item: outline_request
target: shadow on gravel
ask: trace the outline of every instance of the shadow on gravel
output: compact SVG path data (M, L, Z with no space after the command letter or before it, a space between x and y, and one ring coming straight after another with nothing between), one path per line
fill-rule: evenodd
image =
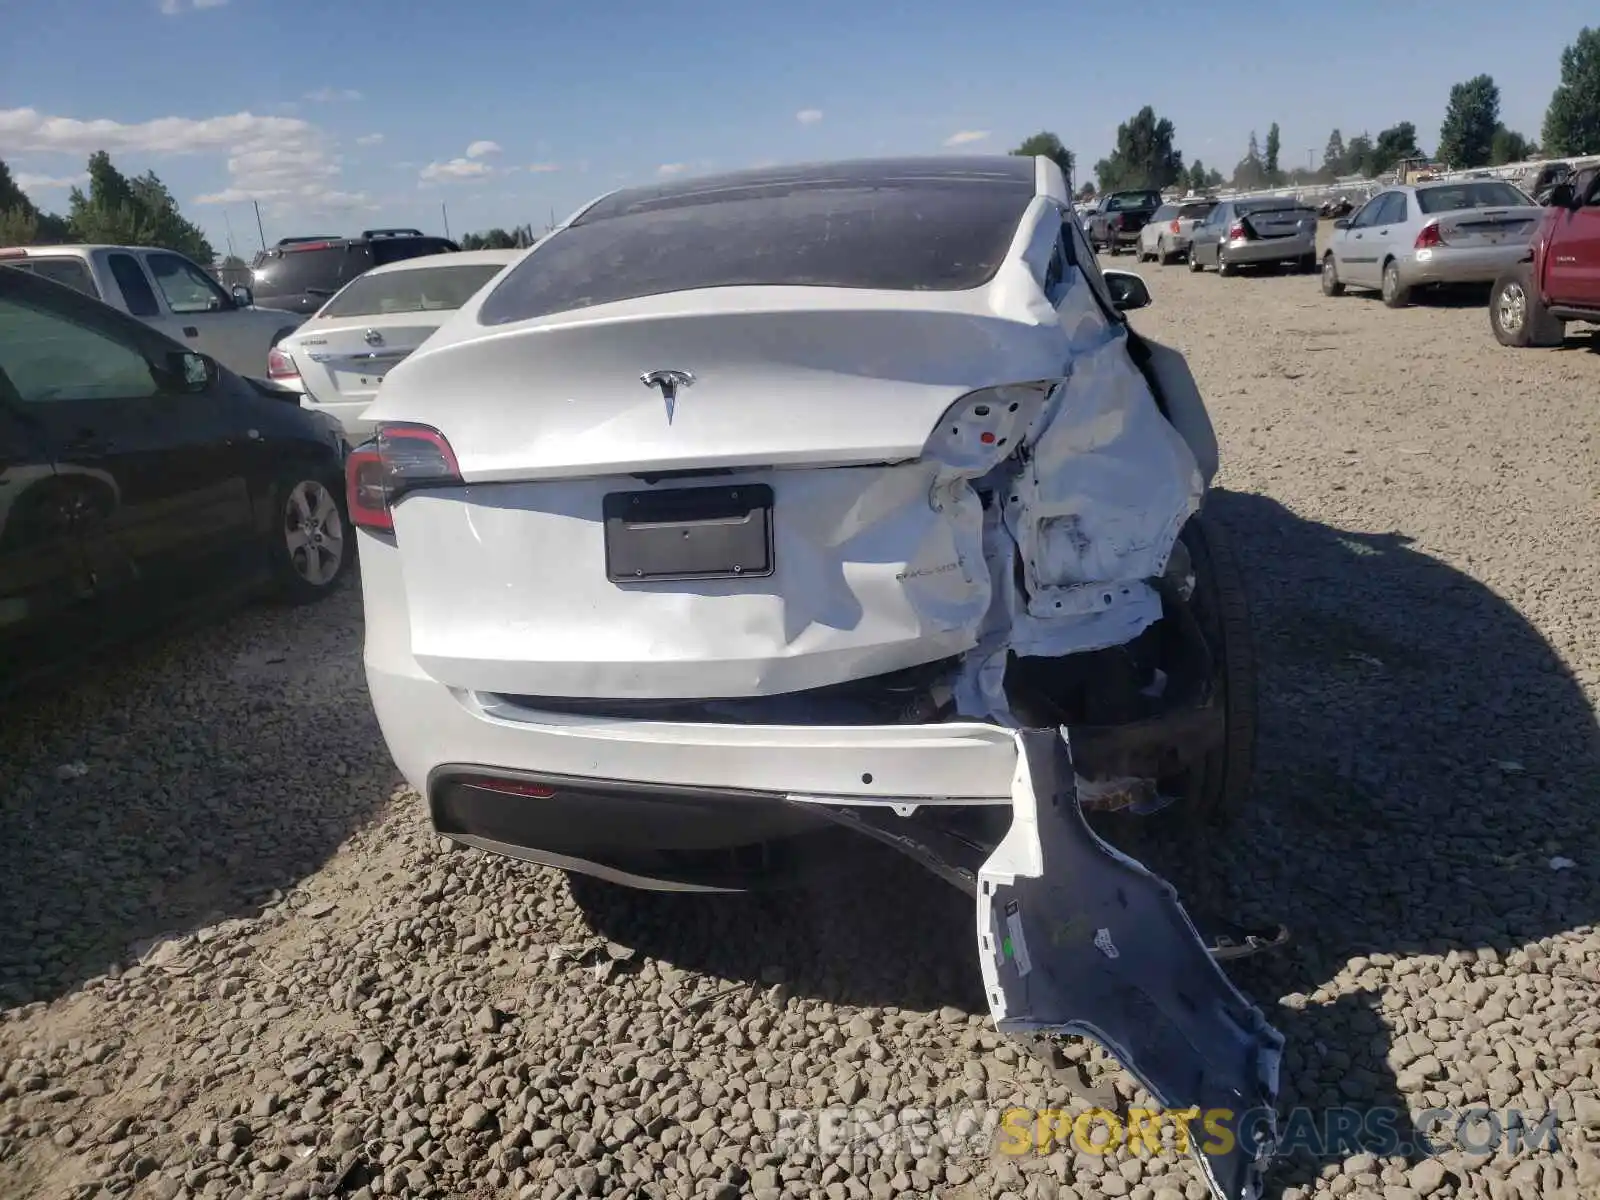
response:
M0 1009L56 997L113 966L126 967L148 940L256 911L278 889L288 889L318 868L391 793L398 778L373 717L360 669L360 588L347 584L339 594L310 609L249 608L213 625L146 642L0 706Z
M1159 815L1136 851L1191 898L1209 892L1224 913L1248 924L1288 923L1296 938L1287 950L1229 968L1287 1037L1281 1105L1323 1129L1335 1110L1391 1110L1397 1146L1415 1145L1397 1075L1428 1053L1449 1064L1486 1051L1457 1044L1401 1048L1390 1027L1401 1020L1417 1031L1438 1017L1455 1030L1480 1028L1446 954L1468 961L1511 955L1540 940L1600 920L1600 811L1593 805L1593 781L1600 776L1600 734L1585 695L1539 632L1488 587L1410 546L1404 535L1356 533L1305 520L1263 496L1218 491L1207 503L1229 533L1247 574L1261 665L1261 725L1255 798L1232 832L1195 841L1164 836ZM583 885L576 889L597 931L685 967L745 981L780 968L794 990L852 1004L928 1008L949 1003L982 1013L970 902L892 852L866 843L846 847L827 884L805 893L733 898L665 896ZM1296 1152L1274 1172L1278 1187L1307 1186L1327 1160ZM1317 994L1358 957L1371 960L1357 991ZM1450 1107L1509 1102L1481 1091L1438 1095ZM1402 978L1384 956L1439 955ZM1393 1153L1368 1125L1355 1139L1360 1148ZM1382 1009L1383 992L1408 997L1400 1010ZM1445 1013L1433 1006L1445 991L1462 1009ZM1577 869L1551 870L1556 855L1576 861Z

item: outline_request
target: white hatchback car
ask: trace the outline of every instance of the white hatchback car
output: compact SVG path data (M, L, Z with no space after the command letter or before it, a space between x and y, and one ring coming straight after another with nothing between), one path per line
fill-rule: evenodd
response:
M343 287L291 335L283 339L267 356L268 377L278 384L304 392L303 406L336 417L351 441L359 441L370 433L370 425L361 419L388 371L412 352L475 293L527 251L514 249L457 252L407 259L367 271Z
M1091 834L1082 809L1223 811L1245 789L1250 765L1253 686L1242 592L1200 507L1217 459L1209 418L1181 354L1135 336L1120 311L1150 302L1139 276L1099 270L1056 165L1046 159L965 156L774 168L623 191L600 198L551 234L390 373L367 415L377 435L348 459L349 513L359 535L369 690L390 751L446 836L484 848L640 886L705 890L742 886L781 870L785 841L839 824L887 841L975 895L985 989L999 1027L1067 1029L1100 1037L1169 1105L1270 1113L1281 1038L1227 981L1168 886ZM1258 1120L1205 1169L1224 1195L1245 1195L1271 1151L1271 1122Z

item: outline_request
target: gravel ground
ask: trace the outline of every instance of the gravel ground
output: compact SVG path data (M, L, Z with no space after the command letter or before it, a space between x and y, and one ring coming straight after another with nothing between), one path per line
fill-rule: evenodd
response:
M50 696L0 710L0 1196L272 1196L991 1196L1197 1200L1207 1192L1187 1157L1065 1151L1022 1158L920 1147L836 1157L778 1147L780 1110L828 1105L1075 1107L1139 1097L1106 1056L1078 1042L1047 1063L994 1036L983 1010L966 901L878 846L848 843L815 888L783 898L666 898L571 885L561 874L442 847L389 764L360 683L358 601L353 589L313 612L258 609L141 651ZM1229 840L1172 851L1209 877L1241 921L1287 921L1297 936L1291 949L1232 969L1287 1037L1282 1100L1315 1116L1348 1105L1409 1111L1486 1105L1558 1114L1558 1152L1288 1155L1271 1179L1281 1196L1600 1196L1600 756L1593 708L1600 689L1600 343L1518 354L1494 345L1481 304L1439 303L1392 313L1368 298L1323 299L1310 277L1233 278L1146 267L1157 301L1136 323L1187 351L1219 426L1226 468L1215 506L1249 572L1263 663L1260 765L1254 808Z

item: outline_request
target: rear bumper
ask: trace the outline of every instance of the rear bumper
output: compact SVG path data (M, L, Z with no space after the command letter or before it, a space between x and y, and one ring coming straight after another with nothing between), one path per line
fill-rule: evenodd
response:
M1505 271L1523 260L1529 251L1526 243L1511 243L1487 248L1457 249L1444 248L1416 251L1398 260L1398 269L1402 283L1408 286L1424 286L1432 284L1450 284L1491 283Z
M1227 260L1235 264L1261 264L1283 262L1315 254L1315 235L1289 237L1266 239L1237 239L1226 242L1222 251Z
M368 439L374 431L375 423L361 419L361 414L373 403L369 397L356 401L343 401L323 402L313 400L308 396L300 402L303 407L311 411L323 413L337 420L344 432L347 440L352 446Z

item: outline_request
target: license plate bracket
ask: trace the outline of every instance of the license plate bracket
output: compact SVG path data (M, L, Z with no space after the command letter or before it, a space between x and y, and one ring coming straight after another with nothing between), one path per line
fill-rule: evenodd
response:
M607 578L614 583L759 577L770 576L774 569L772 488L764 483L609 493L602 498Z

